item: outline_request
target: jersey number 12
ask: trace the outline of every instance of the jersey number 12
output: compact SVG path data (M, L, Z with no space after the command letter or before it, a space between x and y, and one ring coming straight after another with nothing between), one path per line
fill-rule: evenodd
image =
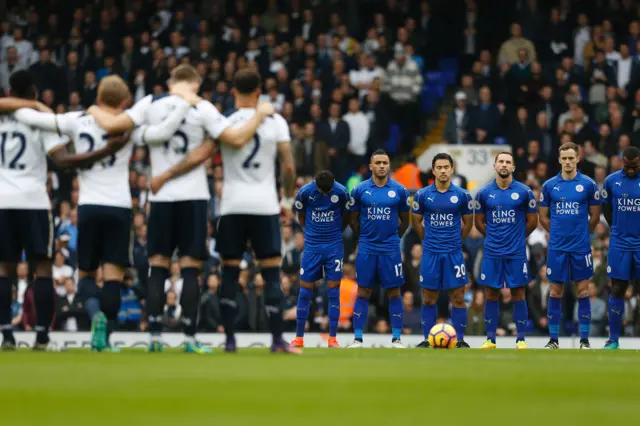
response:
M9 169L17 169L21 170L25 168L25 164L17 164L24 152L26 147L26 137L22 133L18 132L12 132L9 136L13 139L17 139L19 143L19 148L17 154L12 159L8 159L6 153L6 144L9 133L5 132L0 134L0 163L3 167L7 167L7 165Z

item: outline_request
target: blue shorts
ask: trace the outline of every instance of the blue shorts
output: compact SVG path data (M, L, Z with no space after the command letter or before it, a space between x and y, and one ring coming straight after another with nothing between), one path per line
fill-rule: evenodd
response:
M422 257L420 269L420 287L435 291L452 290L466 285L469 281L466 272L466 267L463 256L462 250L453 252L433 254L425 252Z
M530 280L528 270L528 263L526 257L510 259L500 258L491 258L483 257L481 267L481 271L478 283L482 285L494 288L503 288L506 282L507 288L517 288L527 285Z
M343 250L324 252L312 252L305 250L301 260L300 281L313 283L324 277L328 281L340 281L342 278L343 254Z
M557 251L549 249L547 259L547 269L546 271L549 281L555 284L563 284L572 281L577 282L589 279L594 275L592 256L590 252L580 254L571 252Z
M355 263L357 283L359 287L370 288L376 283L376 279L384 289L400 287L404 284L404 279L402 265L402 259L400 251L389 255L357 254Z
M627 281L628 280L640 278L640 251L621 251L609 248L608 259L607 274L609 278Z

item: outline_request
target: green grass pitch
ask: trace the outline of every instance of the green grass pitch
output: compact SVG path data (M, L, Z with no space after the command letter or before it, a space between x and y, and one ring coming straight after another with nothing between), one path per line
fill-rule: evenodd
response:
M149 355L139 350L125 350L119 354L97 354L82 350L57 353L34 353L26 350L13 353L0 353L0 422L1 426L24 425L274 425L395 425L412 424L528 425L555 424L570 425L636 424L640 407L640 356L639 352L570 351L456 350L450 351L373 349L351 350L307 349L303 356L272 355L265 349L242 349L235 356L219 352L207 356L187 354L175 351Z

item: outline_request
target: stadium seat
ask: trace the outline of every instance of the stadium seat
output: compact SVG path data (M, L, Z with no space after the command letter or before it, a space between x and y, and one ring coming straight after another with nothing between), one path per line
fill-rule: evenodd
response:
M397 124L391 124L389 131L389 138L386 142L386 151L392 154L396 153L398 150L402 136L400 128Z

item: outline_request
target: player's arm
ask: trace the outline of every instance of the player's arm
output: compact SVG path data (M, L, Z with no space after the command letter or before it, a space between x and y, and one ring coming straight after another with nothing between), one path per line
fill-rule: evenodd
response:
M84 114L81 112L71 112L63 114L56 114L45 112L41 112L26 108L22 108L15 112L14 117L21 122L29 126L38 128L50 132L54 132L61 136L64 135L71 135L76 127L77 119Z
M147 125L135 130L140 134L134 138L139 140L138 144L147 144L151 145L164 143L174 135L182 123L192 106L189 102L183 101L185 102L179 102L176 108L160 123L152 125Z
M207 159L211 157L214 151L215 146L213 140L206 138L200 146L188 152L186 156L179 162L163 173L157 176L152 178L150 187L153 194L157 193L166 182L189 172L204 163Z
M473 205L474 209L474 223L477 230L484 236L486 236L486 223L485 208L484 191L477 192L476 198Z
M354 234L355 240L357 241L359 237L360 231L360 212L351 211L349 215L349 225L351 228Z
M204 101L198 104L197 108L203 118L203 123L208 133L214 138L227 145L237 149L241 148L254 137L259 126L266 117L274 114L274 107L268 103L261 104L257 107L256 112L250 119L241 125L236 127L232 126L230 121L225 117L209 102Z
M528 236L537 228L538 224L538 214L536 213L527 213L526 218L526 235Z
M423 221L425 213L422 200L423 200L423 191L418 191L414 196L412 204L411 224L413 228L416 232L420 240L424 240L424 226Z
M612 201L613 192L612 190L609 177L607 177L604 182L603 187L601 193L601 202L602 212L609 226L611 227L613 223L612 214L613 216Z
M528 236L537 228L538 224L538 207L535 195L532 190L529 189L527 192L527 197L525 198L527 201L527 205L525 206L527 214L526 217L526 235Z
M296 213L296 216L300 224L304 229L306 222L306 210L307 198L305 195L304 186L296 195L294 205L293 203L293 208Z
M461 237L463 241L467 238L473 226L473 220L474 202L469 193L465 190L464 197L464 201L461 205L461 212L462 222Z
M463 242L466 239L470 232L472 227L473 227L473 215L471 212L470 214L464 215L462 217L462 223L463 221L461 233L462 238Z
M399 234L401 237L404 235L408 228L410 223L410 214L409 210L404 212L399 212Z
M113 133L124 132L132 130L136 125L133 119L129 116L127 112L123 112L117 115L114 115L102 110L96 106L92 106L86 111L93 116L97 124L108 133Z
M550 184L546 183L542 187L540 194L540 198L538 206L539 208L538 214L540 223L547 232L550 232L550 219L549 210L551 198L551 195L548 190Z
M296 214L299 224L304 228L306 224L306 215L304 211L297 211Z
M102 148L84 153L79 153L73 154L69 152L64 144L57 144L51 149L47 150L49 157L59 166L65 168L83 168L89 166L98 161L116 152L120 149L128 142L129 134L119 134L110 136L106 145ZM45 136L52 137L57 135ZM45 146L48 144L45 141Z
M284 196L283 203L284 207L290 209L293 204L293 200L295 189L296 173L291 145L290 141L283 141L278 144L278 151L280 164L280 168L282 176L282 183L284 191Z
M600 220L600 216L601 210L600 205L593 205L589 206L589 233L593 233Z
M0 99L0 112L12 112L17 110L21 108L27 108L43 112L54 113L50 108L38 101L19 98L13 97L5 97Z
M360 231L360 185L359 185L352 189L347 206L349 212L349 224L354 234L355 239L357 242L359 237Z
M402 237L407 230L410 224L411 198L410 194L406 188L402 187L399 192L400 196L400 199L398 207L399 209L399 235Z

